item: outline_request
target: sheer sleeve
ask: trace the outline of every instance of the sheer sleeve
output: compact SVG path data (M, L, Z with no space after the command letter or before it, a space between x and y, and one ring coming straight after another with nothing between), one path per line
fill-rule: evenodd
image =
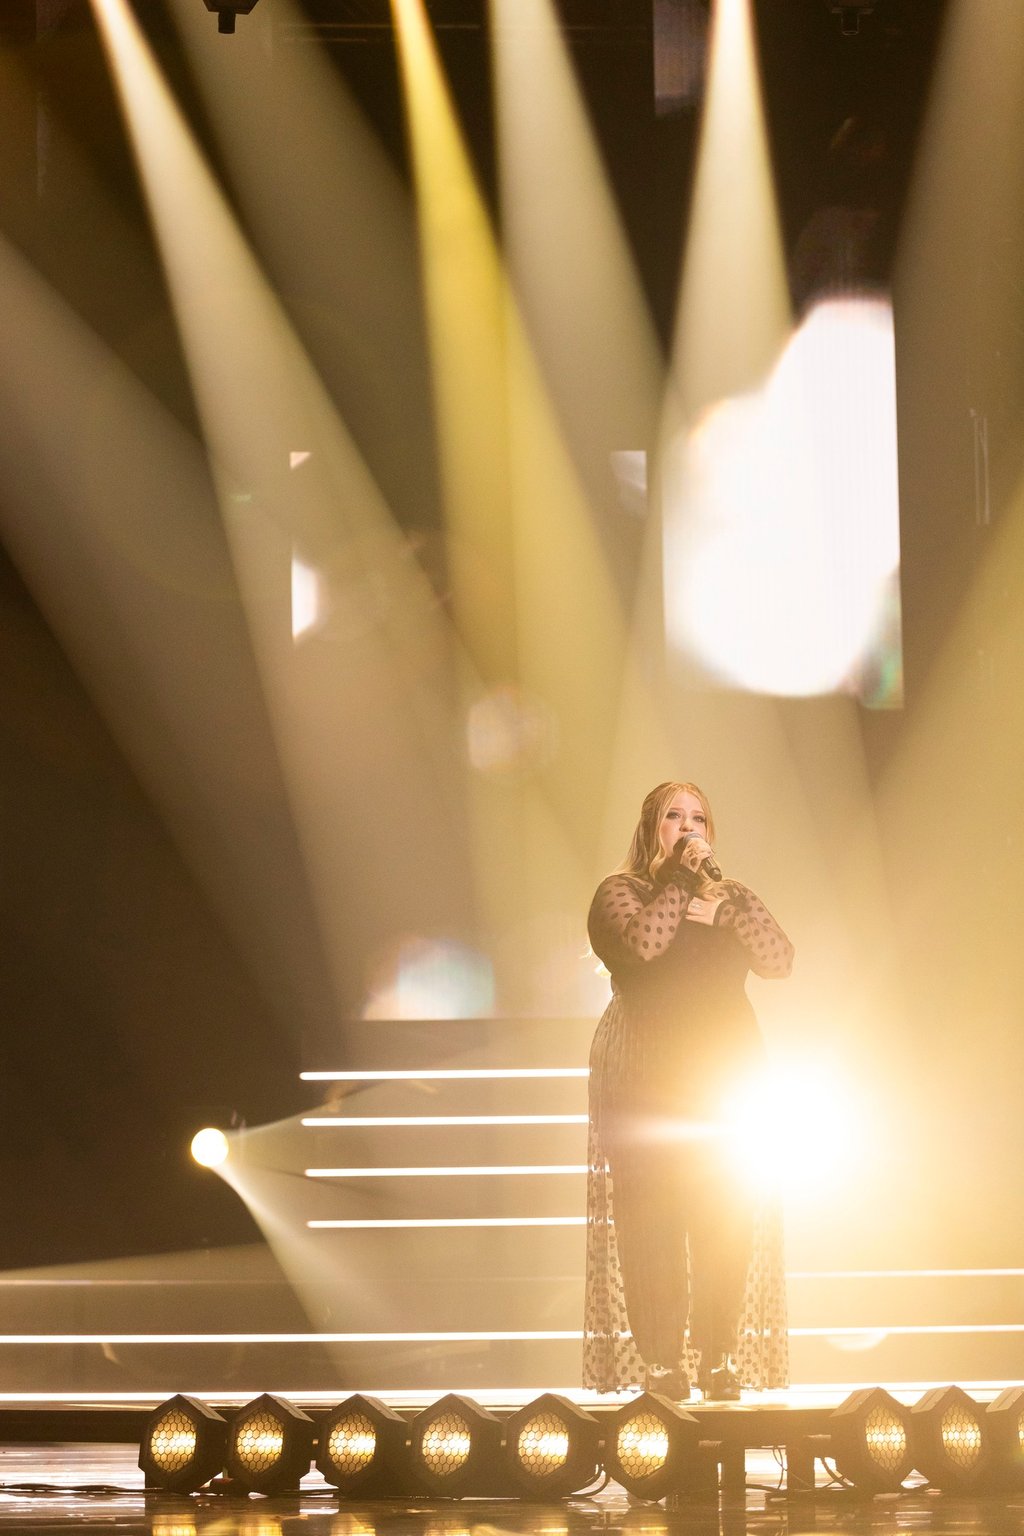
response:
M725 880L726 897L716 916L716 926L731 929L747 952L749 966L757 975L767 979L786 978L791 972L794 954L793 945L760 899L751 891L737 881Z
M685 911L686 898L679 886L673 882L653 889L637 879L619 874L607 877L598 888L592 903L588 920L588 930L593 951L613 973L621 965L653 960L667 949L675 935Z

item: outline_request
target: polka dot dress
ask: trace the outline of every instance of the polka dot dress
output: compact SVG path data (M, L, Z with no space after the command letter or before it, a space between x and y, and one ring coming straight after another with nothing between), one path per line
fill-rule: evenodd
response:
M665 1201L674 1199L669 1152L653 1141L650 1157L652 1219L638 1240L635 1214L630 1212L633 1252L631 1297L637 1298L637 1275L647 1277L649 1294L633 1301L650 1313L675 1312L673 1325L661 1333L674 1339L673 1358L643 1360L630 1327L615 1218L615 1191L610 1162L612 1113L626 1101L634 1114L656 1126L669 1101L693 1107L718 1074L760 1059L760 1039L742 983L748 969L768 978L789 975L793 947L758 897L736 881L724 881L714 927L684 920L690 898L683 884L661 885L620 873L601 882L592 905L589 924L592 947L612 974L613 998L597 1029L591 1055L587 1254L583 1384L608 1392L644 1384L645 1366L678 1367L691 1381L697 1379L701 1358L688 1324L688 1298L693 1294L691 1259L687 1237L675 1248L665 1241L666 1230L678 1228L679 1212L666 1213ZM788 1351L781 1214L775 1205L764 1203L752 1214L752 1233L734 1357L744 1386L759 1388L788 1384Z

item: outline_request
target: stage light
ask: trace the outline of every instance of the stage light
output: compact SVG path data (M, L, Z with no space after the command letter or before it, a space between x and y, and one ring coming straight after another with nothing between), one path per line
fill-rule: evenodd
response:
M227 1443L226 1466L229 1476L250 1492L275 1494L296 1489L302 1477L309 1471L312 1459L315 1425L309 1416L282 1399L269 1394L264 1394L240 1409L229 1430Z
M985 1430L992 1459L993 1480L1006 1487L1018 1488L1024 1484L1024 1386L1014 1385L1004 1389L985 1409Z
M610 1416L606 1430L604 1462L607 1472L630 1493L640 1498L656 1500L667 1494L693 1487L698 1480L697 1459L700 1431L695 1417L657 1394L645 1393Z
M476 1494L499 1495L507 1481L501 1452L502 1424L493 1414L466 1397L454 1393L447 1395L414 1417L411 1423L411 1456L414 1475L426 1492L442 1496L460 1496Z
M859 1488L869 1493L892 1492L898 1490L914 1465L910 1449L911 1440L910 1411L879 1387L855 1390L830 1416L829 1428L835 1465L840 1474Z
M505 1423L506 1458L514 1481L529 1497L558 1499L576 1492L594 1480L598 1473L600 1432L599 1426L592 1416L564 1397L549 1392L511 1415Z
M234 34L236 15L247 15L252 11L258 0L205 0L206 8L218 16L218 32L222 34Z
M831 13L839 18L842 35L858 35L860 28L860 22L862 17L872 13L875 9L875 0L824 0Z
M949 1491L965 1491L975 1487L989 1469L990 1459L985 1412L962 1388L953 1385L929 1390L911 1410L911 1452L915 1468L936 1486Z
M195 1161L204 1167L213 1168L223 1164L228 1158L230 1149L228 1141L223 1131L213 1127L206 1127L197 1132L192 1138L190 1150Z
M404 1418L375 1398L356 1393L337 1407L322 1420L319 1428L316 1464L326 1481L347 1496L401 1494L408 1491L409 1465L407 1450L408 1429Z
M222 1471L224 1464L228 1425L216 1410L190 1397L178 1395L158 1407L146 1422L140 1446L139 1465L145 1476L146 1486L184 1493L195 1492Z

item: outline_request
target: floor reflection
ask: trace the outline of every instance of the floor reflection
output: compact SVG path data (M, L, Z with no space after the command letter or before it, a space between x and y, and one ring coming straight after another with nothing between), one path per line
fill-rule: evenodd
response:
M909 1494L865 1500L823 1488L814 1497L788 1501L775 1491L780 1469L768 1453L748 1458L748 1489L745 1496L716 1506L685 1504L673 1507L635 1503L615 1484L592 1496L550 1506L508 1501L467 1500L449 1503L410 1500L346 1506L315 1474L305 1481L299 1494L284 1499L240 1498L208 1493L185 1497L144 1491L133 1448L126 1446L48 1446L0 1446L0 1533L113 1532L115 1536L366 1536L613 1536L807 1536L814 1531L846 1536L897 1536L906 1532L926 1532L941 1536L1024 1536L1024 1495L1008 1500L952 1498L921 1489Z

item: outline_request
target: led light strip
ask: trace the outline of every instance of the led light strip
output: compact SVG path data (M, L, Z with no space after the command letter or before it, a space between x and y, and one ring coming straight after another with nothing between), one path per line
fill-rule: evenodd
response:
M584 1215L569 1216L426 1218L380 1219L328 1219L310 1220L306 1222L307 1228L319 1230L334 1229L460 1228L485 1227L556 1227L585 1226L588 1218Z
M563 1067L559 1068L495 1068L399 1070L311 1071L299 1073L302 1081L327 1081L350 1082L441 1080L582 1079L589 1078L589 1067Z
M0 1334L0 1346L37 1345L123 1345L152 1344L161 1345L206 1344L220 1345L253 1344L456 1342L579 1341L584 1337L581 1330L535 1331L284 1333L122 1334L106 1333L84 1334ZM941 1325L901 1325L890 1327L789 1328L789 1337L873 1336L881 1333L895 1336L926 1335L1018 1334L1024 1332L1024 1323L1013 1324Z
M399 1127L410 1126L559 1125L587 1125L589 1116L583 1114L540 1114L536 1115L404 1116L343 1117L339 1116L310 1116L302 1118L301 1125L309 1127Z
M1024 1269L1019 1268L912 1269L839 1271L801 1271L787 1272L786 1279L842 1279L949 1278L1024 1277Z
M311 1178L326 1178L353 1179L395 1177L523 1176L528 1175L580 1175L589 1172L586 1164L567 1165L514 1165L407 1167L319 1168L305 1168L305 1176Z
M154 1344L173 1346L189 1344L233 1345L238 1344L370 1343L449 1342L579 1341L584 1336L580 1330L550 1330L546 1331L458 1331L313 1333L135 1334L74 1334L0 1335L0 1345L131 1345Z

